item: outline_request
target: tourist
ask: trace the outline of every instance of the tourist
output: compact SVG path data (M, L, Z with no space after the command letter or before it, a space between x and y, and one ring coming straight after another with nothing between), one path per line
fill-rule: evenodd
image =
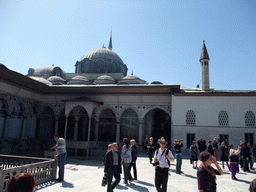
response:
M247 142L247 140L244 144L243 159L243 171L246 172L250 172L249 167L249 163L251 155L250 148L250 142Z
M255 179L250 183L249 192L256 192L256 179Z
M202 138L199 138L199 140L197 142L200 153L201 152L205 151L207 147L206 145L206 141Z
M35 187L35 180L33 176L31 174L27 173L19 173L21 174L16 174L16 175L12 177L9 183L7 188L7 192L33 192Z
M212 145L212 141L207 142L209 143L208 146L207 151L212 155L214 155L213 146Z
M122 148L121 155L122 161L124 172L124 178L125 182L123 183L128 184L128 179L131 183L132 180L132 178L129 168L129 166L132 160L131 150L131 146L129 144L129 140L126 138L124 138L123 141L124 144Z
M254 144L252 149L253 161L256 162L256 144Z
M218 158L218 150L219 140L216 136L213 140L213 144L212 144L214 152L214 156L215 156L217 160Z
M222 167L224 170L224 163L225 161L228 168L229 168L228 162L228 158L229 154L228 148L225 142L223 141L221 144L221 153L222 151L221 155Z
M112 144L109 144L108 147L109 148L105 151L104 156L102 160L102 164L106 163L105 162L106 153L111 150L112 150Z
M230 159L230 164L229 169L231 173L231 176L232 180L238 180L235 176L238 171L239 173L239 165L238 167L239 162L239 158L238 156L240 152L240 147L238 144L238 149L236 150L234 149L234 145L232 144L230 144L230 149L229 153Z
M174 145L174 147L176 155L177 162L176 167L176 174L180 174L184 172L181 171L182 159L181 147L183 147L183 141L181 140L176 139Z
M155 151L154 159L154 163L153 164L155 167L155 185L158 192L165 192L167 191L168 175L169 171L170 161L174 162L174 158L173 155L171 151L165 148L166 144L165 138L160 140L160 145L161 147Z
M147 145L148 147L149 140L147 136L147 134L144 141L144 143L143 147L146 151L147 154Z
M194 170L195 169L199 168L197 167L198 155L198 149L196 145L196 141L193 141L191 146L190 147L190 155L191 157L190 158L193 165Z
M198 188L199 192L216 192L216 175L222 175L224 174L221 168L219 166L216 157L211 155L209 152L205 151L200 153L201 164L197 172L197 174ZM215 164L217 170L212 167L211 168L211 163Z
M147 153L149 157L150 163L151 165L153 157L153 156L156 149L156 146L153 140L153 137L150 137L150 141L147 147Z
M57 143L55 147L54 148L56 151L57 149L57 155L56 155L53 157L58 159L59 173L59 178L57 179L60 183L61 182L64 180L64 169L66 168L64 168L66 160L67 153L66 150L66 143L64 138L60 138L59 134L55 134L54 137L54 139Z
M134 176L132 180L137 180L137 171L136 167L137 153L138 147L135 140L133 138L130 142L131 146L131 150L132 160L129 166L129 171L131 171L131 167L133 167Z
M239 159L239 163L241 167L242 170L243 168L243 164L244 160L243 157L244 147L244 143L241 139L240 142L240 148Z
M107 188L107 192L112 192L119 183L120 181L120 174L122 173L121 166L121 155L119 151L118 150L118 145L117 143L113 143L112 146L112 150L108 151L106 155L105 162L105 166L104 171L107 176L107 181L108 185ZM112 185L112 181L113 177L115 177L115 180Z

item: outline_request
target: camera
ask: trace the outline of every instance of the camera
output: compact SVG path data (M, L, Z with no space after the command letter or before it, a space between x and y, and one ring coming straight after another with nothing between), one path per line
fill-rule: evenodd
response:
M156 163L152 163L153 166L155 166L159 165L159 161L154 162Z

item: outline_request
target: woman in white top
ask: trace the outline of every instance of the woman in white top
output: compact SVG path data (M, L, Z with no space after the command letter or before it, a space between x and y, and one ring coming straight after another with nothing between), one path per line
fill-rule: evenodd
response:
M230 149L229 153L230 157L230 164L229 169L231 173L232 179L233 180L238 180L235 176L238 171L239 173L239 165L238 167L239 160L238 156L240 152L240 147L239 145L237 150L234 149L234 145L232 144L230 144Z

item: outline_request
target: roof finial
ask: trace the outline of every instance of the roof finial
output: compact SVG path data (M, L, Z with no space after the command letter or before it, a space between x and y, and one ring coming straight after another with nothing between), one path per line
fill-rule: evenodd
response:
M108 48L110 49L108 50L112 50L112 26L111 28L110 39Z
M104 43L103 44L102 48L105 48Z
M131 75L133 75L133 71L132 69Z
M203 43L205 43L205 40L203 40Z

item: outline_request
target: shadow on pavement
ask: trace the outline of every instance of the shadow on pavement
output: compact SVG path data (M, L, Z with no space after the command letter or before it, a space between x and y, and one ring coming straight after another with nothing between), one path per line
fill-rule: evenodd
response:
M148 192L150 191L146 188L138 185L136 185L133 183L132 183L129 185L127 186L135 191L144 192Z
M252 181L248 181L240 179L236 181L238 182L242 182L248 184L252 183L250 182ZM249 187L249 186L248 185L248 187Z
M49 187L56 184L58 182L55 180L47 182L46 182L35 186L35 191L38 191L47 187Z
M73 184L66 181L63 181L62 183L62 187L67 188L74 188L74 185Z
M139 181L139 180L135 183L137 183L147 186L154 187L154 185L150 183L143 181Z
M117 184L116 189L123 190L128 190L128 187L122 186L123 185L118 185Z

